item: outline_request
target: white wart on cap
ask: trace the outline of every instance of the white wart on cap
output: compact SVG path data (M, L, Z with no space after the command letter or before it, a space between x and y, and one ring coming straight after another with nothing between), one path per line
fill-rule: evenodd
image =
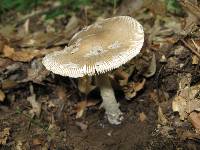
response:
M123 64L130 60L137 55L140 51L143 45L144 39L144 34L143 29L139 22L132 18L128 16L119 16L117 17L109 18L99 22L93 24L83 29L72 37L68 47L61 51L57 51L47 55L43 59L43 63L46 68L56 74L59 74L63 76L67 76L75 78L79 77L83 77L85 75L92 75L104 73L113 69L117 68Z

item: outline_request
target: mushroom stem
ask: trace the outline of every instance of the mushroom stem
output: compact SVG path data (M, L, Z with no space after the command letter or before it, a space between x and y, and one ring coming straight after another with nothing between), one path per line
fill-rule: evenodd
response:
M100 89L100 93L103 100L102 105L101 105L105 110L106 116L107 114L108 121L112 124L116 124L116 125L120 124L123 118L122 113L119 108L119 103L117 103L112 86L111 85L109 78L107 74L101 74L103 75L98 75L96 79L97 85L98 85Z

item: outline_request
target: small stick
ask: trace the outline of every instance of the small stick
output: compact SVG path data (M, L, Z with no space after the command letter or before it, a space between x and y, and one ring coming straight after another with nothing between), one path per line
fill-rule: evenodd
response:
M200 54L193 48L184 40L182 38L181 40L187 48L188 48L195 54L196 54L199 59L200 59Z
M200 48L193 39L191 39L198 52L200 52Z

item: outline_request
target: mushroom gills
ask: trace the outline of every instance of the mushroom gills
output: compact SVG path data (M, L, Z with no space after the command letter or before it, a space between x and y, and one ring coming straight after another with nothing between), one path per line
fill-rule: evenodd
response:
M101 74L96 77L96 81L98 86L100 89L100 93L103 100L102 104L101 105L105 110L105 112L109 122L116 125L120 124L123 119L122 113L120 109L119 108L119 104L116 100L113 89L110 82L108 75L109 74Z

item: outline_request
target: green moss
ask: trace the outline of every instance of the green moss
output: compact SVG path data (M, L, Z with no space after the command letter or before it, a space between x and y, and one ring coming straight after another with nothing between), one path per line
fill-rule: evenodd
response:
M63 6L64 5L71 7L72 10L77 10L81 8L81 6L86 6L91 4L91 0L60 0Z
M45 0L1 0L0 3L0 11L4 11L2 12L13 10L24 12L28 11L33 8L42 3Z
M167 9L170 13L178 14L178 15L182 14L183 11L182 10L180 5L177 0L165 0L166 5Z

